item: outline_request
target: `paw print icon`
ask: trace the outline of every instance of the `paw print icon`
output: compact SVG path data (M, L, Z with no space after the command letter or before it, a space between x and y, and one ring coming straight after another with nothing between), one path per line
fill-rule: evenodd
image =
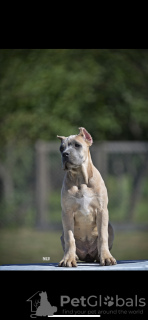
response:
M104 304L110 307L111 306L114 304L114 299L115 298L111 297L108 296L104 298L105 302L104 300Z

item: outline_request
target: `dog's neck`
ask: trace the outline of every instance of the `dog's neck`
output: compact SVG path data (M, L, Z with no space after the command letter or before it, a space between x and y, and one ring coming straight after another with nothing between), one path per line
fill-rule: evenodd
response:
M80 187L82 183L88 185L89 181L93 174L92 166L93 168L93 166L91 158L90 152L88 152L88 155L85 161L81 166L72 169L67 172L69 179L73 181L77 187Z

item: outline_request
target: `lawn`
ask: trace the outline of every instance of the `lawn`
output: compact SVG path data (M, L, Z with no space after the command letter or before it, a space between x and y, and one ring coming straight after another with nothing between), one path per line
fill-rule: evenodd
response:
M54 262L58 262L62 257L63 253L60 240L61 232L59 231L39 231L34 229L22 228L18 228L16 229L1 229L0 234L0 265L5 264L18 264L33 263ZM111 252L117 260L123 260L148 259L148 232L135 231L125 232L116 232L115 237L114 244ZM43 257L47 257L51 260L43 260Z
M1 230L0 235L0 265L5 264L12 264L19 263L17 264L32 263L56 262L62 257L62 249L60 241L61 232L40 231L33 229L20 228L18 229L9 229ZM44 261L42 257L49 257L51 260Z

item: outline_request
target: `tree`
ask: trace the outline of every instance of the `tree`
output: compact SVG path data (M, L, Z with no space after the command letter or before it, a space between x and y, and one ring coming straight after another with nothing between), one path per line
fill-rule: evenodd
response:
M85 127L90 131L95 140L148 140L148 119L147 115L148 109L148 93L147 89L148 75L148 50L140 49L51 49L0 49L0 128L1 144L14 140L27 140L33 142L39 139L51 140L56 139L57 134L67 135L77 133L80 126Z

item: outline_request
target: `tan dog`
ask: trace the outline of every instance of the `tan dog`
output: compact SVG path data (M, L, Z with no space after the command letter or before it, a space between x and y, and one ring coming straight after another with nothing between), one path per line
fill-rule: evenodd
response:
M61 195L63 233L61 240L64 252L64 256L58 266L77 267L76 260L79 259L88 262L98 261L102 266L116 264L116 261L109 251L112 247L114 235L112 226L109 222L107 204L108 206L108 197L106 188L103 180L99 172L92 163L89 147L93 142L91 135L87 132L85 128L79 128L80 131L78 135L74 135L67 137L61 136L57 136L61 141L60 149L62 156L63 168L66 172L63 183Z

